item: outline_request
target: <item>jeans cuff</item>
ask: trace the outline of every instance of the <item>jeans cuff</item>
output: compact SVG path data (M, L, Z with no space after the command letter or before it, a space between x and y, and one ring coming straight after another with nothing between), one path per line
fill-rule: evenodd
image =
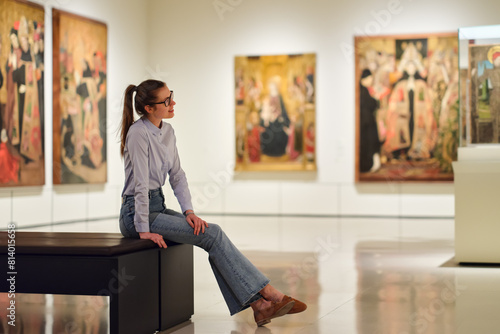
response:
M256 294L248 300L247 304L250 304L264 297L259 293L258 293Z

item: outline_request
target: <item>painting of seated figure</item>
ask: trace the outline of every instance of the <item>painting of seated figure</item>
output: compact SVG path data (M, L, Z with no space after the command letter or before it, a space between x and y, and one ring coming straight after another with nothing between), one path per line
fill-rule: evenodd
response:
M316 58L315 54L296 54L294 55L240 56L235 58L235 129L236 155L235 170L240 171L316 171L315 130L315 66Z

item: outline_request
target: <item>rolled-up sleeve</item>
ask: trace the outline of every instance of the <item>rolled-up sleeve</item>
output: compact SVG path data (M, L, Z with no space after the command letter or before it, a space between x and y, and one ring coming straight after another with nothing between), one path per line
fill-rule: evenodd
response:
M127 136L127 148L132 166L134 184L135 212L134 223L137 232L149 232L149 177L149 144L148 135L145 128L138 128L131 128Z

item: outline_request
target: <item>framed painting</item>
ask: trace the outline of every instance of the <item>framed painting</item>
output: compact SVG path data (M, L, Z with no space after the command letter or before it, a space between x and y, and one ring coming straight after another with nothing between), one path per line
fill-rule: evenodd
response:
M235 57L235 130L236 154L235 171L316 171L315 122L315 74L316 54L297 54L295 55L241 56Z
M478 144L499 143L500 135L500 43L493 45L469 45L469 76L470 87L469 91L470 105L470 139L472 144Z
M107 27L105 23L100 22L73 14L53 9L53 143L53 184L98 183L105 183L107 179L106 124L106 89L107 75L106 70L107 48Z
M26 1L0 0L0 172L0 187L28 186L43 185L45 181L44 130L44 7Z
M458 60L458 38L456 32L447 34L355 37L356 121L356 155L355 168L356 182L371 181L453 181L452 162L456 159L459 142L459 83Z

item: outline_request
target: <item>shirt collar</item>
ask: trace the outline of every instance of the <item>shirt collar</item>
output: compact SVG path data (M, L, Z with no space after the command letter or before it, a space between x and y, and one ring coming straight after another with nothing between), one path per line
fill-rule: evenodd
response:
M158 135L162 134L165 130L165 127L163 123L161 129L154 125L150 120L145 117L141 117L141 119L145 125L155 136Z

